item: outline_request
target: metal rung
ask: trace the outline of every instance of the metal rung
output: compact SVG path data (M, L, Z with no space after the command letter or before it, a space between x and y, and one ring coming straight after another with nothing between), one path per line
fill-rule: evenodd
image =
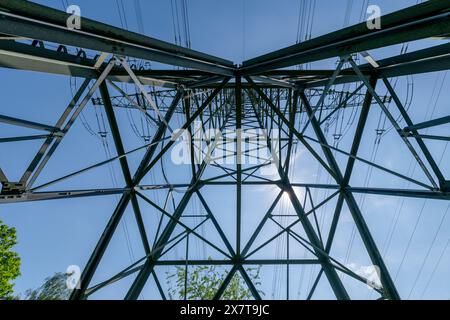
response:
M25 192L25 184L18 182L2 182L2 189L0 193L2 195L17 195L21 194Z

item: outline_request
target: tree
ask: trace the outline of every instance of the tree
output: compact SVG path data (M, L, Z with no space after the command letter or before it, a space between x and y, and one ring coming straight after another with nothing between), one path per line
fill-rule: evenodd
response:
M0 299L13 299L13 289L14 285L13 280L20 275L20 259L17 253L11 250L13 246L17 244L16 232L15 228L11 228L6 225L0 220Z
M51 276L46 278L44 284L38 288L32 290L30 289L25 292L25 300L68 300L72 291L67 287L66 281L68 275L65 273L59 272Z
M219 287L227 276L228 271L219 271L215 265L209 266L197 266L189 268L186 278L186 268L182 266L176 266L176 273L166 273L166 278L169 289L169 295L171 299L184 299L185 295L187 300L212 300ZM236 273L230 281L227 288L222 295L222 299L227 300L248 300L254 298L251 292L246 286L242 278ZM256 287L260 284L260 267L247 268L250 278ZM185 286L187 289L185 293Z

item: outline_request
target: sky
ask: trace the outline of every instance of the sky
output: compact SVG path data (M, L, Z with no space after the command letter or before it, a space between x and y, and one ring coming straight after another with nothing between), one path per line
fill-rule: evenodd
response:
M355 196L403 298L449 299L450 276L446 271L450 263L449 242L450 220L447 216L448 203L444 201L402 198L370 195ZM118 200L117 195L86 198L0 205L0 219L17 230L18 243L15 249L22 258L21 275L16 281L15 292L22 295L26 289L39 287L46 278L56 272L64 272L69 265L84 266ZM238 65L244 60L296 43L301 0L235 0L225 1L187 0L192 49L233 60ZM2 69L2 114L49 124L54 124L71 97L71 81L68 77ZM85 124L78 120L34 185L38 185L105 159L107 155L100 139L86 130L86 125L98 131L95 108L90 103L84 112ZM413 100L408 110L415 123L448 115L449 76L444 72L398 79L396 89L403 102L413 93ZM427 182L395 131L388 130L378 147L374 144L377 130L386 121L380 115L380 107L372 105L359 156L423 182ZM128 209L91 283L106 279L143 255L132 212ZM339 1L317 0L311 35L315 37L359 21L364 1ZM135 31L140 29L135 11L135 1L123 0L125 18L120 16L116 0L70 1L80 7L82 16ZM371 265L359 236L354 236L354 226L348 208L344 207L332 254L356 269ZM170 1L153 1L140 1L143 19L143 29L146 35L174 43L174 30ZM277 189L266 187L243 187L243 239L247 239L277 194ZM207 187L202 193L228 237L234 239L235 190L230 187ZM11 181L17 180L41 144L36 141L0 144L0 165ZM112 177L107 166L52 186L50 190L122 186L123 182L118 165L114 164L117 175ZM366 165L357 162L350 185L401 188L418 188L411 184L375 169L371 173ZM329 178L300 146L292 167L293 181L328 183ZM261 289L266 293L265 298L286 299L286 268L270 266L261 268ZM319 269L309 267L291 267L290 298L302 298ZM117 115L126 151L141 146L143 142L133 132L129 114L119 109ZM427 142L433 156L441 165L444 175L450 178L449 151L445 142ZM349 110L342 114L341 124L347 132L338 145L344 150L349 150L356 122L350 120L358 115ZM94 295L95 299L120 298L133 280L129 277ZM285 258L285 236L260 252L259 258ZM417 0L368 1L379 6L384 14L415 4ZM189 181L189 167L171 166L167 157L169 182ZM343 277L353 297L376 298L365 286ZM159 218L150 207L141 202L148 234L154 234ZM191 258L206 256L219 257L218 253L197 241L191 240ZM0 137L34 134L34 130L0 124ZM336 198L321 209L319 216L324 230L328 230ZM376 59L399 54L401 45L371 52ZM333 298L328 286L322 277L316 298ZM157 298L155 284L149 281L140 298ZM443 42L435 40L427 40L410 44L409 51ZM158 166L143 183L163 181ZM166 194L159 191L145 193L161 205ZM281 213L293 211L284 196L276 211ZM171 252L172 258L182 258L184 254L184 241ZM129 157L130 167L134 172L143 150ZM291 244L290 257L304 257L304 250ZM448 134L449 125L429 129L429 134ZM35 1L62 10L63 1ZM329 191L316 191L314 195L316 203L330 195ZM331 142L339 124L330 124L327 139ZM331 68L336 60L315 63L316 68ZM263 230L260 242L274 232L273 226ZM167 269L159 266L157 272L163 283ZM199 211L198 199L187 210L192 213ZM200 231L208 235L212 232L212 225L206 225ZM339 164L345 166L345 157L336 154ZM377 93L386 94L385 86L379 85ZM115 152L109 134L110 151ZM301 196L305 191L299 188L295 191ZM180 120L175 118L172 124L176 127ZM206 176L218 173L211 169ZM175 194L177 201L183 194Z

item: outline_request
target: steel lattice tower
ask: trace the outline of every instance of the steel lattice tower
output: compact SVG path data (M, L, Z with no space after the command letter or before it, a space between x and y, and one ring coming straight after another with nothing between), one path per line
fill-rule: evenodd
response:
M420 130L450 122L449 116L415 124L389 80L390 78L450 69L450 44L439 45L377 61L377 65L356 63L357 54L370 50L433 37L446 37L450 32L450 6L447 0L430 1L382 17L383 25L381 30L369 30L365 22L246 61L240 67L223 59L83 18L81 30L66 28L67 13L25 1L0 0L0 67L77 77L85 79L53 126L1 115L0 122L44 131L43 135L2 138L0 142L43 139L42 145L19 181L10 181L0 167L1 203L117 195L118 201L82 273L79 289L73 291L71 299L82 299L127 276L134 279L124 299L137 299L148 281L154 281L163 299L165 295L154 269L160 266L226 265L229 271L215 295L219 300L233 277L238 274L256 299L263 298L248 272L248 265L281 265L286 267L288 284L291 266L316 265L319 271L307 296L311 298L320 280L325 278L337 299L350 299L342 274L365 284L368 280L350 269L345 263L333 257L332 250L343 207L347 208L372 264L378 267L381 285L373 287L381 299L401 299L396 286L356 199L360 193L404 197L450 200L450 184L424 141L428 139L445 140L449 137L425 136ZM40 185L34 184L56 150L88 104L105 112L116 155L110 159ZM424 183L374 163L357 155L366 125L372 108L381 110L428 180ZM132 209L145 255L112 277L95 284L92 279L127 208ZM181 133L177 128L185 129L193 138L198 130L219 129L220 136L187 140L190 153L189 180L182 183L146 183L146 177L156 169L180 141ZM126 150L117 117L119 109L130 109L145 116L154 128L146 144L138 149L145 152L135 171L130 168L129 156L138 150ZM119 163L125 186L77 190L51 190L49 186L112 162ZM327 119L346 107L358 110L350 151L342 150L328 141L325 132ZM350 185L357 161L414 184L417 189L374 188ZM296 145L329 175L329 184L300 180L290 171ZM273 200L265 212L255 216L254 227L243 223L245 195L262 186L270 186L277 190ZM233 187L232 212L228 212L234 224L233 237L226 232L206 193ZM287 257L282 259L265 258L255 255L280 235L287 241ZM203 242L223 258L189 259L189 241L192 237ZM334 70L304 70L291 67L327 59L339 60ZM139 69L132 64L130 58L159 62L179 69ZM156 230L149 231L143 220L149 210L156 212L162 221ZM290 223L283 224L275 212L283 198L288 202ZM168 259L168 254L178 243L187 243L185 259ZM195 223L188 222L188 207L195 198L204 214L196 217ZM316 211L328 203L329 229L321 228ZM308 254L304 259L289 256L289 247L304 247ZM315 189L328 191L327 196L316 204L309 200ZM277 229L262 242L257 241L267 224L277 225ZM151 192L163 193L170 205L162 206L150 196ZM136 94L126 94L119 83L131 83L138 89ZM276 171L269 177L260 174L260 169L273 164ZM337 85L356 84L356 91L346 92L337 90ZM208 234L200 234L199 226L209 224ZM95 58L89 58L84 51L96 52ZM72 54L70 48L77 48L80 54ZM399 114L407 126L400 126ZM242 238L245 227L249 236ZM48 43L57 44L57 49L50 47ZM148 92L149 86L160 89ZM386 101L394 103L389 109Z

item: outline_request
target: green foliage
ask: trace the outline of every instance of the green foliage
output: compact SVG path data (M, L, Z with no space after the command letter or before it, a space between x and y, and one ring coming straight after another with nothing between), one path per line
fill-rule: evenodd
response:
M169 289L169 295L171 299L184 299L185 295L187 300L211 300L226 277L229 271L217 270L217 266L212 265L210 266L201 266L189 267L186 279L186 269L182 266L177 266L175 273L166 273L166 279ZM229 285L222 295L222 299L227 300L248 300L253 298L251 291L247 287L243 279L236 273L230 281ZM255 286L260 286L260 267L256 267L247 269L250 278ZM185 293L185 288L187 289Z
M15 228L10 228L2 223L0 220L0 299L14 299L13 292L13 287L14 285L13 280L20 275L20 259L17 253L11 250L13 246L17 243L16 234Z
M68 300L72 291L67 287L66 282L67 278L67 274L59 272L50 277L46 277L44 284L40 287L36 289L32 290L30 289L25 292L25 300Z

